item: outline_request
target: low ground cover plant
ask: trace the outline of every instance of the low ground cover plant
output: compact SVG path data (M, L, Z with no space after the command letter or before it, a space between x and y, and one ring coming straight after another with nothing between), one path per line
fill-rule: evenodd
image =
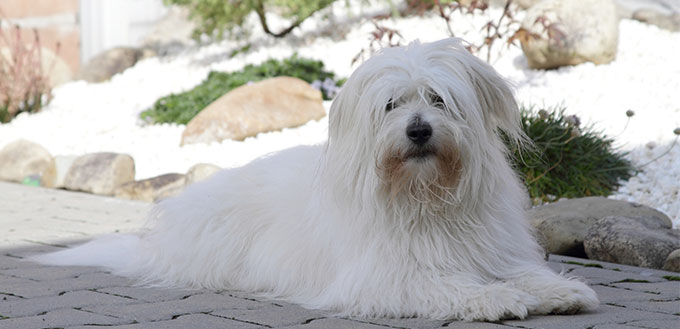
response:
M591 126L582 126L578 117L565 114L565 108L557 108L535 110L531 108L522 108L522 128L533 143L533 147L523 150L511 146L516 169L523 178L534 203L549 202L564 198L571 198L591 196L608 196L634 173L634 169L626 157L626 153L618 150L613 146L614 140L597 131Z
M163 97L157 100L151 108L141 113L141 118L147 122L156 123L169 123L186 124L203 109L218 98L233 89L248 83L279 76L289 76L298 78L314 85L322 91L324 99L331 99L336 91L333 87L337 87L343 80L337 81L334 73L325 70L322 62L303 58L294 55L286 59L280 60L270 59L258 65L247 65L242 70L235 72L210 72L207 78L198 86L188 91Z

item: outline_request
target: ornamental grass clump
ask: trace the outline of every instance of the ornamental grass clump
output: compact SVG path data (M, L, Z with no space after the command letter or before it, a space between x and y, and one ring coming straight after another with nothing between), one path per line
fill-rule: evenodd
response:
M8 123L21 112L27 112L32 113L40 111L51 99L51 87L49 79L49 69L45 72L42 65L41 43L37 31L33 30L33 39L28 41L23 38L20 28L16 26L6 29L0 23L0 123Z
M141 118L147 122L156 123L169 123L186 124L203 109L220 97L233 89L248 83L279 76L288 76L298 78L307 82L321 90L324 99L328 100L334 96L342 81L336 81L334 73L324 70L323 62L294 56L280 61L272 59L266 61L259 65L247 65L240 71L230 73L222 72L210 72L207 78L198 86L188 91L163 97L157 100L151 108L141 113Z
M535 112L531 109L522 108L522 128L534 145L526 151L513 148L516 169L523 178L534 203L550 202L563 198L573 198L591 196L608 196L618 188L622 182L630 178L634 171L630 163L625 157L626 153L618 151L613 145L613 140L596 131L590 126L582 127L579 117L572 115L565 115L565 108L543 109Z

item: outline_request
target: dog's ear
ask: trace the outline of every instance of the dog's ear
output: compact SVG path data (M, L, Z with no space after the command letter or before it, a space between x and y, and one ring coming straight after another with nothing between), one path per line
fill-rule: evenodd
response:
M500 133L499 128L512 141L522 145L526 138L521 127L521 117L519 109L509 83L498 74L491 66L472 55L468 69L470 76L470 81L473 86L484 116L485 124L496 133Z

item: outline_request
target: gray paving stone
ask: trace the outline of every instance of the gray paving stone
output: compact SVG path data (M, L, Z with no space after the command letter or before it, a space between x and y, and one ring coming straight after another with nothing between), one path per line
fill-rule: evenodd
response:
M622 289L599 285L591 286L595 291L597 293L601 303L613 303L617 304L621 302L630 301L643 301L647 302L651 300L657 299L659 296L656 294L643 292L633 291Z
M5 287L10 285L21 284L29 284L34 282L36 282L31 280L20 278L10 276L0 275L0 291L2 291L2 287Z
M626 301L628 302L620 302L617 304L628 308L646 311L663 313L676 315L680 315L680 298L679 300L663 301L656 301L654 300L646 302Z
M629 326L624 324L604 324L600 325L597 325L591 328L592 329L629 329L633 328L640 329L640 327Z
M0 270L0 275L10 276L39 281L50 281L68 278L73 278L85 274L97 272L104 272L103 268L74 266L64 267L58 267L53 266L49 267L45 267L44 270L36 271L34 267L9 269Z
M102 325L112 325L129 323L123 320L112 317L85 312L74 309L61 309L34 316L23 317L0 320L0 328L7 329L23 329L56 328L79 325L95 324Z
M518 328L516 327L493 323L479 322L471 322L473 323L459 321L455 321L447 324L440 328L467 329L501 329Z
M61 294L66 292L120 286L129 286L133 282L123 277L101 272L83 274L75 278L60 279L58 280L21 283L10 285L3 287L5 291L21 297L29 298L45 296L52 296ZM43 270L47 271L53 267L50 267Z
M325 318L321 319L315 320L305 324L300 324L281 328L296 329L334 329L338 328L355 329L379 329L389 328L388 326L373 324L352 320L336 318Z
M176 300L199 294L208 293L210 291L202 290L172 289L167 288L147 287L123 286L119 286L115 287L111 287L96 289L96 291L117 296L123 296L142 301L155 303L156 302L160 302L172 300Z
M194 295L184 299L153 303L129 303L117 305L95 305L84 307L83 310L99 314L103 314L135 321L142 323L155 321L168 320L178 315L198 313L208 313L223 309L241 309L256 308L260 306L259 302L225 296L212 293L205 293L198 295Z
M9 302L18 301L25 298L23 298L18 296L10 295L12 294L7 294L0 292L0 302Z
M620 288L641 292L653 293L657 294L658 298L676 299L680 298L680 281L667 281L663 282L644 283L632 282L623 282L610 284L610 286Z
M660 270L638 267L620 264L611 263L587 259L581 259L567 256L555 255L550 254L548 259L554 262L558 262L562 263L567 262L578 262L586 264L598 264L604 269L609 270L613 270L616 272L634 273L644 277L658 277L660 278L667 275L678 275L678 273Z
M90 291L78 291L66 293L60 296L55 296L41 297L0 303L0 315L12 318L17 317L37 315L41 313L61 309L82 307L92 305L97 305L104 308L119 304L124 304L129 303L134 300Z
M260 307L243 309L225 309L216 311L211 313L212 315L249 322L255 323L272 327L282 327L305 323L311 320L328 317L328 315L316 311L308 310L298 306L278 306L271 304L265 304Z
M656 276L648 275L642 275L635 273L615 271L597 268L587 267L583 267L579 268L576 268L570 271L567 275L576 276L587 278L587 282L592 285L597 284L607 284L627 280L636 280L654 282L662 282L667 280Z
M42 265L34 263L25 261L20 258L15 257L7 255L7 251L3 250L0 250L0 270L14 269L21 268L38 268Z
M235 321L204 314L189 314L170 320L153 322L149 322L129 325L118 326L112 327L118 329L245 329L264 328L264 327L252 324ZM102 329L102 326L76 326L68 329Z
M432 329L439 328L451 322L452 321L439 321L426 319L416 318L402 318L398 319L390 318L385 319L370 319L365 321L372 324L383 325L396 328L426 329Z
M606 305L601 305L596 311L580 314L576 316L570 315L560 315L532 316L524 320L519 320L503 321L503 324L521 328L560 329L586 329L594 327L595 325L614 324L625 324L632 321L678 319L678 316L635 310L622 307L617 307Z
M651 320L639 321L634 321L626 323L626 325L633 326L641 328L660 329L678 329L680 326L680 316L676 319Z

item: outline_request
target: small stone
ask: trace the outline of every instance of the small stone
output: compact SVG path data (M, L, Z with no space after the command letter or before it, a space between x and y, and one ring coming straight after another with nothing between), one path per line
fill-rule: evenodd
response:
M621 264L661 269L668 256L675 250L680 249L680 231L675 230L652 218L620 216L609 216L599 220L589 229L584 241L584 247L588 258L603 261Z
M584 239L591 226L600 219L609 216L621 216L646 217L664 227L671 228L672 222L668 216L652 208L640 204L601 197L587 197L565 200L540 206L530 209L528 213L531 224L536 230L538 240L544 249L546 253L582 257L586 256L583 244Z
M180 192L185 185L186 177L182 174L170 173L138 181L134 181L123 184L116 188L113 196L120 198L151 202L174 195Z
M199 181L201 181L211 176L222 169L220 167L212 164L203 163L199 163L191 167L188 171L186 175L186 184L189 185Z
M680 249L676 249L668 255L668 256L664 262L662 269L667 271L680 272Z
M56 176L56 166L55 161L51 154L41 146L35 143L25 140L18 140L5 146L0 152L0 180L24 183L28 185L39 185L45 187L54 187Z
M80 191L103 195L113 195L115 188L123 184L134 180L135 172L134 159L130 156L125 154L109 153L94 153L81 156L74 160L64 179L64 187L69 190Z

